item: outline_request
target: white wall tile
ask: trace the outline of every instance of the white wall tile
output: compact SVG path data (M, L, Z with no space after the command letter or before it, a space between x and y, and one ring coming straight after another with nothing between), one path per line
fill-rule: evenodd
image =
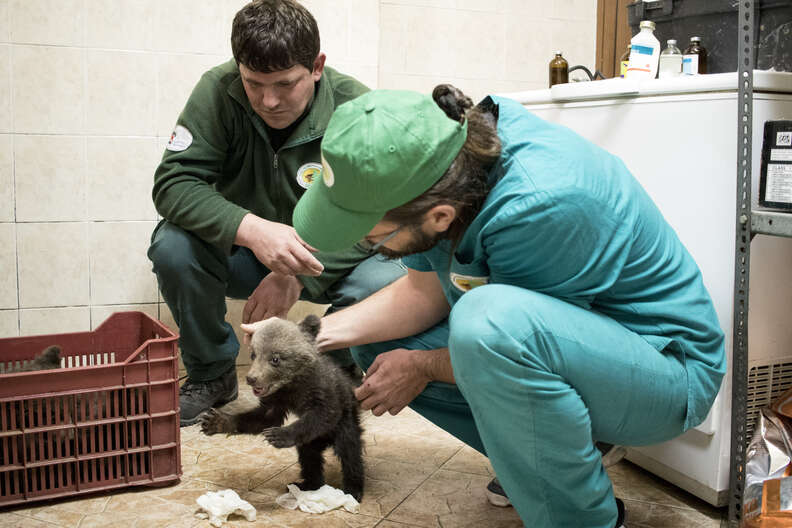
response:
M36 308L66 306L87 305L89 300L89 261L87 223L28 223L17 225L17 237L19 276L19 295L21 308Z
M86 132L90 134L134 135L154 135L156 130L155 125L156 92L156 56L149 53L87 50L86 55Z
M15 337L19 337L19 314L18 310L0 310L0 338Z
M505 8L506 4L505 0L489 0L485 1L479 0L456 0L456 9L461 10L479 11L488 12L502 12ZM483 28L487 26L482 23Z
M82 0L10 0L10 37L12 42L16 43L78 46L83 43L83 36L84 24Z
M13 136L8 134L0 134L0 222L13 222L15 214L14 191L13 156Z
M20 335L25 336L66 333L84 332L90 330L90 309L86 306L74 307L49 308L41 309L25 309L19 311L19 319Z
M140 311L150 316L155 319L158 319L158 307L155 302L154 304L134 304L124 305L120 304L92 306L90 308L91 330L94 330L113 314L117 312Z
M205 72L229 59L214 55L190 55L158 54L157 59L157 77L158 81L157 96L157 135L169 137L179 116L195 86Z
M12 51L12 90L14 131L22 133L82 133L84 124L84 53L82 49L30 46L13 46Z
M0 223L0 270L3 270L0 274L0 309L18 309L17 284L16 238L16 225L12 223Z
M446 46L447 53L456 55L455 60L457 65L454 75L463 78L486 79L496 79L503 78L505 66L504 53L507 47L507 38L505 27L507 17L499 13L468 11L460 10L454 16L455 33L463 37L458 39Z
M505 68L504 77L511 80L547 83L549 62L553 57L553 52L556 48L563 50L563 43L554 40L553 27L547 21L533 20L521 20L517 17L507 17L505 32L509 36L508 43L504 48Z
M85 138L66 136L40 136L16 135L14 148L16 201L16 219L21 222L72 221L84 220L86 207L85 196Z
M457 35L454 12L442 9L419 7L409 7L406 33L400 42L383 43L387 45L406 46L406 68L410 73L440 76L451 76L457 73L459 56L455 53L456 45L452 36Z
M380 8L380 14L379 59L379 67L380 75L391 73L402 73L407 69L406 62L406 48L405 41L407 33L409 14L408 10L402 6L390 5L383 3Z
M552 16L555 3L567 2L569 0L500 0L500 7L502 12L509 13L523 20L530 19L545 19Z
M437 8L441 8L452 9L457 7L457 0L382 0L381 5L387 5L418 6Z
M0 133L13 131L12 116L11 85L11 46L7 45L0 45Z
M340 0L335 2L316 1L306 6L315 18L320 32L321 50L327 54L328 61L343 60L349 57L350 52L349 45L350 32L349 21L349 0Z
M154 23L157 11L157 0L114 0L110 3L106 0L85 0L85 16L86 22L85 43L86 47L134 50L153 49L153 41Z
M87 214L89 219L107 221L134 220L155 220L157 215L153 203L151 195L154 172L161 157L161 153L156 138L115 138L87 137L87 146L86 192L87 200Z
M348 5L349 26L348 39L348 46L349 52L345 60L361 62L368 65L377 65L379 57L379 30L380 24L379 15L380 11L379 0L349 0Z
M369 66L353 62L351 63L339 62L331 65L333 68L342 73L352 77L364 84L371 89L374 89L378 87L378 76L379 72L377 66Z
M225 7L222 2L196 2L192 0L171 0L167 2L158 2L158 12L154 21L154 45L156 50L173 52L194 53L230 54L230 43L224 38L227 32L223 25L226 20L224 15Z
M387 73L380 71L379 80L379 88L384 89L410 90L430 94L437 84L450 82L450 77L440 77L428 75L422 75L399 73Z
M596 40L596 17L592 20L578 20L556 21L552 22L553 30L553 41L560 43L559 49L565 49L564 55L571 67L575 65L584 65L594 72L596 59L596 48L594 44ZM547 58L548 65L552 57Z
M152 303L157 301L157 286L155 276L151 270L152 265L146 255L151 234L157 222L99 222L90 224L90 234L91 304L111 304Z
M0 42L10 42L10 33L9 6L10 0L0 0Z
M596 21L597 11L597 0L562 0L548 3L552 6L552 11L550 16L565 20L592 21Z

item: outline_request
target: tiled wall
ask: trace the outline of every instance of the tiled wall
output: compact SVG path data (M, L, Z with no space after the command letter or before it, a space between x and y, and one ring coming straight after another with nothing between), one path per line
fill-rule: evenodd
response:
M548 87L548 65L556 50L562 50L570 65L582 64L594 71L597 0L382 0L380 10L381 24L379 86L410 89L428 92L437 84L449 82L462 89L476 101L488 93L510 92Z
M161 301L145 250L157 217L150 198L152 176L179 111L202 72L230 57L230 20L246 0L0 0L0 337L93 329L115 310L139 309L173 323L166 307ZM554 48L564 49L571 63L593 64L596 0L305 0L318 20L328 63L372 86L429 90L438 82L454 82L477 98L485 93L545 87L547 63ZM236 323L241 315L242 301L229 303L229 318Z

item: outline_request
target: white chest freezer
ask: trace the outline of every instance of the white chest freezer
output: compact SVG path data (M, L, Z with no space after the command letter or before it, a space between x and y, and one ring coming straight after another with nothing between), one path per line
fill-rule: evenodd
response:
M700 267L726 337L727 357L732 358L737 147L737 72L670 79L639 81L621 79L556 85L551 89L502 94L516 100L541 118L567 126L607 150L619 156L646 189ZM759 235L752 241L749 314L749 420L769 401L792 384L792 240ZM627 451L630 460L716 506L727 505L730 463L731 376L729 371L707 420L671 442ZM757 203L763 124L765 120L792 119L792 73L755 71L754 84L753 123L753 204Z

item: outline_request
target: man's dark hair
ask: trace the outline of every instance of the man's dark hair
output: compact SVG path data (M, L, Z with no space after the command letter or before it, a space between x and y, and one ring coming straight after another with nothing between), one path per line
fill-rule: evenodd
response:
M450 119L468 123L467 138L459 153L442 177L425 192L406 204L388 212L383 219L401 225L419 225L425 213L436 205L447 204L455 207L456 217L443 237L451 241L452 254L470 224L479 212L490 190L488 179L490 169L500 157L501 143L497 131L498 108L489 98L474 107L471 99L454 86L444 84L436 86L431 96Z
M236 15L233 22L231 39L232 51L237 64L242 64L254 71L264 73L286 70L298 64L305 66L309 71L313 71L314 62L320 51L320 38L317 23L309 11L293 0L254 0L241 9Z

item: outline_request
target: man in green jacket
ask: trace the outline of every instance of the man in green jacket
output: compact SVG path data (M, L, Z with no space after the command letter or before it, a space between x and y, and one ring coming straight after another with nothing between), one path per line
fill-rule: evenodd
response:
M181 426L195 424L204 411L237 398L237 384L234 364L240 346L231 326L225 322L225 297L248 299L243 311L243 323L275 316L283 317L299 298L339 307L356 303L404 274L401 264L387 261L362 244L341 252L321 253L301 240L291 225L293 207L321 169L320 141L335 108L369 90L362 83L325 66L326 55L320 52L319 32L313 16L294 0L255 0L237 12L232 29L233 60L207 71L196 85L181 114L155 174L153 200L163 219L155 229L148 253L163 296L179 326L182 357L189 377L180 390ZM335 357L344 366L355 367L347 351Z

